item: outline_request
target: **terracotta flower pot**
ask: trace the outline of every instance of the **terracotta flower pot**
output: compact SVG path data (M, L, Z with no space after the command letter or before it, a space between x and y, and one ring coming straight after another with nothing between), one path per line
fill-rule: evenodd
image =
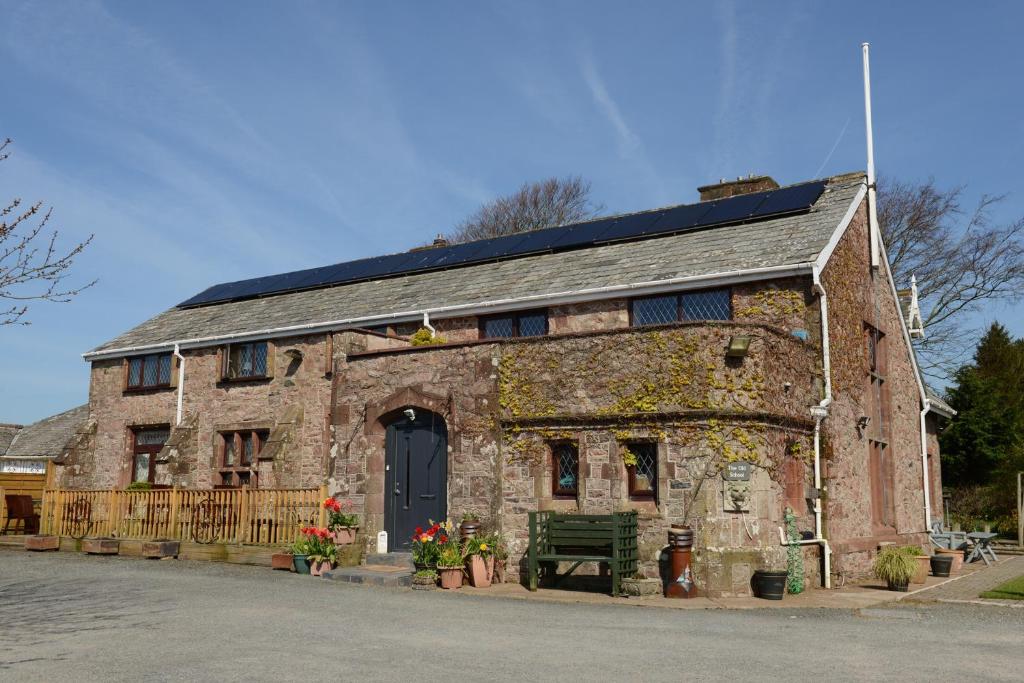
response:
M274 553L271 558L271 565L273 570L281 570L294 571L294 562L292 553Z
M310 574L317 577L322 576L323 573L333 569L333 563L329 561L325 560L323 561L314 561L309 563L310 570Z
M926 582L930 568L930 556L926 555L920 555L915 557L917 564L917 569L912 577L910 582L916 584L923 584Z
M333 530L332 534L336 545L346 545L354 543L359 527L341 527Z
M437 571L439 572L441 587L444 589L459 589L463 584L463 567L438 567Z
M467 566L470 584L474 587L481 588L490 586L493 578L494 561L492 556L485 559L479 555L474 554L467 558Z

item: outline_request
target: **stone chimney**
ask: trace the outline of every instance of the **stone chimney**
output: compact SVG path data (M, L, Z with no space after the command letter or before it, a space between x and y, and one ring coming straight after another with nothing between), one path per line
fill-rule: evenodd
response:
M716 200L744 194L773 190L778 188L779 184L769 176L763 175L759 176L751 175L744 177L739 177L734 180L721 179L719 183L702 186L697 188L700 195L700 201Z
M449 242L440 232L435 238L431 244L419 246L410 249L409 252L416 252L439 247L445 247L449 246Z

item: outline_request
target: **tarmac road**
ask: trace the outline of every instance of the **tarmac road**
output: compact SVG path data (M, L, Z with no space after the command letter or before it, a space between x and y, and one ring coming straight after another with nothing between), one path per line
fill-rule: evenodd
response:
M366 588L256 568L222 564L98 557L1 549L0 554L0 681L216 680L339 681L384 680L459 683L483 681L867 680L1020 680L1024 666L1024 609L968 605L903 606L862 610L674 610L631 606L545 603L434 592Z

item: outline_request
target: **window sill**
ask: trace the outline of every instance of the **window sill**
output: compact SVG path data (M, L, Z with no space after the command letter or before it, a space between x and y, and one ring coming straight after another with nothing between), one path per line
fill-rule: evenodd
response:
M154 393L176 388L168 384L160 385L141 387L128 387L123 389L123 394L139 394Z
M268 383L274 378L269 376L253 376L251 377L241 377L233 378L223 377L218 381L218 386L226 385L253 384Z

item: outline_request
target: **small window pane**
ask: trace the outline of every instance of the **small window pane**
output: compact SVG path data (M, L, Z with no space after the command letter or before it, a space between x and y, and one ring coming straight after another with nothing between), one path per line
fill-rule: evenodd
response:
M165 385L170 383L171 361L171 356L169 355L163 355L159 357L158 380L159 384Z
M519 336L523 337L534 336L542 336L546 334L547 330L547 315L545 311L540 313L534 313L524 314L519 317Z
M554 473L555 480L553 489L555 495L576 496L578 489L578 451L572 444L560 444L555 446L553 450L554 462Z
M252 433L243 435L242 440L242 445L243 449L242 456L242 463L248 465L252 463L254 452L253 434Z
M513 317L503 317L501 318L489 318L484 321L484 338L507 338L513 336Z
M683 316L684 320L731 320L730 289L717 289L682 294L682 300Z
M135 432L136 440L136 444L142 446L162 446L167 440L169 436L169 429L146 429L144 430L139 430Z
M149 480L149 472L150 454L146 453L139 453L134 455L134 461L133 482L144 482Z
M223 435L225 445L224 450L224 466L233 466L236 459L234 433Z
M128 385L132 387L140 386L141 382L143 359L140 357L130 359L129 364L129 368Z
M145 356L143 372L143 380L142 384L145 386L153 386L157 384L158 366L158 355Z
M253 363L251 375L261 377L267 375L267 354L268 350L266 342L253 344Z
M677 321L678 311L678 299L676 295L668 295L633 300L633 324L637 326L671 323Z
M636 456L636 465L632 467L630 495L645 497L653 497L656 491L657 481L657 445L652 443L629 443L628 448Z

